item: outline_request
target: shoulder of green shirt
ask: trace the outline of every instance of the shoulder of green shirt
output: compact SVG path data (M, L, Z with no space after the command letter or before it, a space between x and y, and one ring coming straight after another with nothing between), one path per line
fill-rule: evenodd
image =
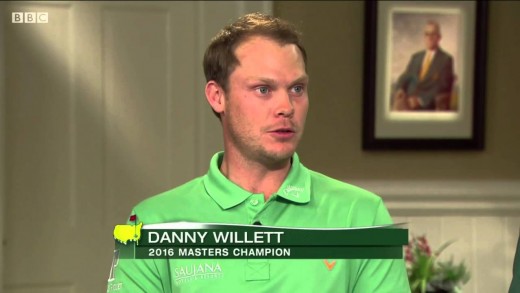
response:
M377 195L360 187L332 178L318 172L307 169L310 175L311 185L311 203L318 205L338 205L346 208L349 207L352 212L361 215L360 220L364 219L359 225L375 224L379 224L377 220L372 223L367 222L372 218L376 218L381 208L386 212L381 198ZM161 222L164 217L160 215L171 212L172 205L185 207L195 204L200 204L200 200L211 199L205 197L206 191L204 188L203 177L198 177L179 186L146 199L136 205L132 213L138 215L138 221L143 221L147 224ZM391 222L385 218L382 222L386 224ZM360 210L359 214L354 209Z
M338 196L344 199L348 200L357 199L370 201L376 204L382 199L379 196L367 190L362 188L337 179L335 179L321 173L315 171L309 170L311 177L313 192L317 193L321 193L328 196Z
M146 224L150 224L163 222L163 215L171 212L172 205L183 205L192 203L196 196L204 192L204 188L202 183L203 177L198 177L179 186L150 197L143 200L134 207L132 214L136 214L138 218L138 221L142 221Z
M365 189L327 176L314 171L310 171L312 183L311 186L313 193L312 199L318 205L324 204L331 205L348 209L345 213L349 227L356 227L379 225L385 225L392 224L393 222L385 206L381 197Z

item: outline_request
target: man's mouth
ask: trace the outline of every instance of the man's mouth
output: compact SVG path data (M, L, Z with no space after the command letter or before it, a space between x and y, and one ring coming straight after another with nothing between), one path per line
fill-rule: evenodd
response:
M281 129L276 129L273 131L271 132L286 133L294 133L295 131L291 128L279 128Z
M296 131L292 128L278 128L271 131L269 131L269 133L278 139L286 140L287 139L292 139L295 135Z

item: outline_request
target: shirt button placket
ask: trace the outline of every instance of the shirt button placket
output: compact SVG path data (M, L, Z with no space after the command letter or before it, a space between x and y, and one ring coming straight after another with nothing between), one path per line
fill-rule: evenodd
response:
M253 281L270 280L270 265L268 259L247 259L246 263L245 272L245 281ZM252 194L249 198L247 202L248 219L250 224L253 224L257 220L257 216L264 207L265 203L263 194Z
M263 194L252 194L249 198L247 202L248 219L249 223L252 223L255 218L264 206L263 198Z

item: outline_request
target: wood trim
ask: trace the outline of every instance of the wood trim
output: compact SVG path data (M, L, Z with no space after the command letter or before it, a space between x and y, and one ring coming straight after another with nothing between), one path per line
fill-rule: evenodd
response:
M512 215L516 216L520 215L520 180L472 181L438 181L370 180L350 180L348 182L374 192L382 197L387 207L393 216L449 215L458 216L489 216L498 215L503 216Z

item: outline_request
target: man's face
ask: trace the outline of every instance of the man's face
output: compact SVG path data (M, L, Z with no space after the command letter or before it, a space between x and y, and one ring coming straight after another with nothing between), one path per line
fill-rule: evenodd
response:
M307 90L308 80L302 55L297 46L290 44L281 46L276 42L264 37L252 37L237 47L235 51L239 64L229 76L228 89L226 93L224 111L221 115L224 133L225 144L228 149L239 153L246 159L267 164L274 164L282 162L290 158L294 152L303 133L308 106L308 95Z
M428 24L425 26L424 35L425 45L428 50L434 50L438 48L440 39L441 39L440 33L436 26L432 24Z

